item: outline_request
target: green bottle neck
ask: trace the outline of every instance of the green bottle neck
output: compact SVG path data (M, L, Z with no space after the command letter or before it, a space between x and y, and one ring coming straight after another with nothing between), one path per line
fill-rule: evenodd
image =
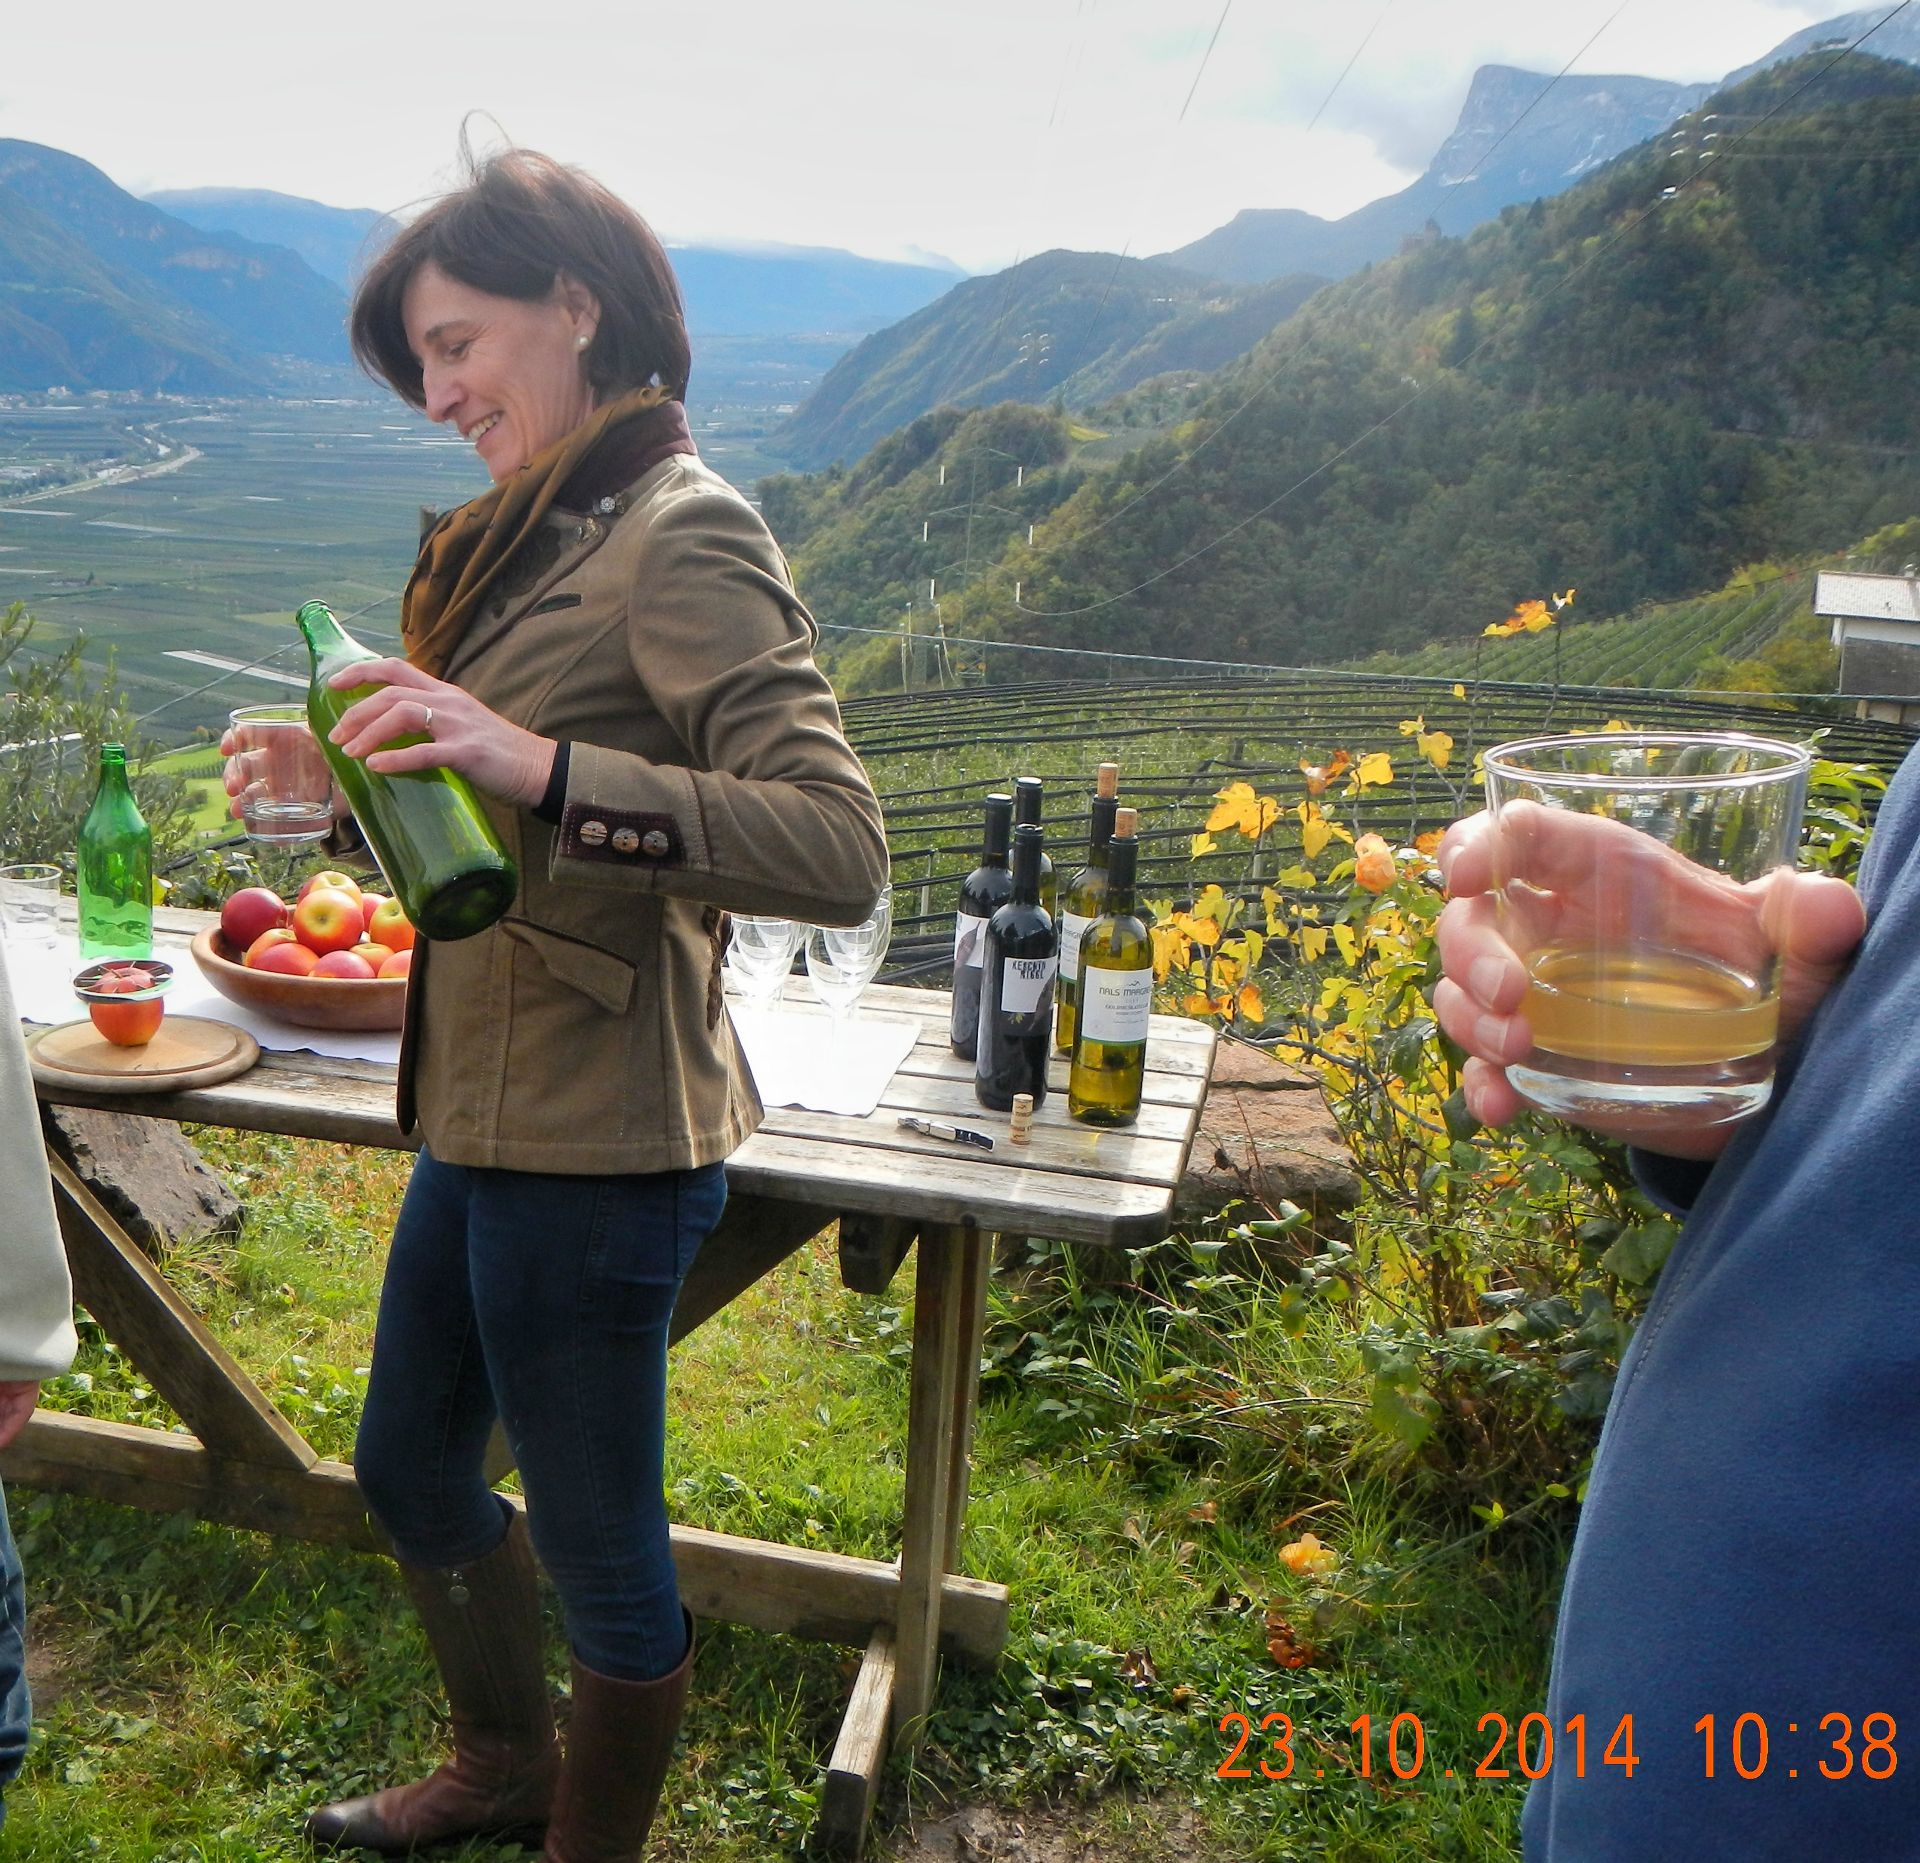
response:
M1102 903L1102 911L1108 917L1124 917L1134 914L1137 861L1137 842L1123 837L1109 841L1106 891Z
M99 793L111 796L123 796L132 799L124 747L115 743L101 747Z
M361 645L343 628L325 603L316 600L305 603L297 610L294 618L308 647L314 665L370 659L379 657Z

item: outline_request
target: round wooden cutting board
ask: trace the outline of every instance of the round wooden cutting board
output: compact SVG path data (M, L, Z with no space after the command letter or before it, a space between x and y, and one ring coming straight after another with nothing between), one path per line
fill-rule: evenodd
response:
M259 1059L259 1046L248 1032L213 1019L168 1016L149 1043L134 1048L106 1042L87 1019L35 1032L27 1042L33 1075L45 1085L107 1093L153 1093L209 1086L245 1073Z

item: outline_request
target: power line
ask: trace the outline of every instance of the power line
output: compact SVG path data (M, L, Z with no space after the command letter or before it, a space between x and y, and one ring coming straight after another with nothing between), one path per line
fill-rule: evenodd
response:
M1040 618L1069 618L1103 609L1125 600L1195 562L1311 484L1400 417L1426 394L1432 381L1416 388L1378 421L1273 498L1185 556L1121 592L1075 608L1041 610L1016 602L1018 612ZM1657 211L1695 186L1708 170L1701 168L1624 222L1608 240L1536 298L1536 307L1545 305L1575 283ZM1842 60L1911 5L1914 0L1901 0L1889 13L1825 63L1714 158L1723 159L1822 78ZM1276 381L1286 365L1272 373L1233 413L1170 469L1111 516L1077 535L1075 542L1084 542L1167 482ZM1497 330L1482 338L1457 366L1464 367L1497 340Z
M1306 126L1305 133L1310 134L1314 129L1364 52L1391 9L1394 0L1387 0L1380 12L1339 74Z

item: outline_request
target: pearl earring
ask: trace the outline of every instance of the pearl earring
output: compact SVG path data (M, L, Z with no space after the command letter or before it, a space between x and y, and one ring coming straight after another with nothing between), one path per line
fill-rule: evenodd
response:
M587 334L583 334L577 337L577 349L584 350L589 346L590 338Z

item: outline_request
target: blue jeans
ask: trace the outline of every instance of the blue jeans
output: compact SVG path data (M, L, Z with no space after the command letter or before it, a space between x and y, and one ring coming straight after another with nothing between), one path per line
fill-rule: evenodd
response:
M446 1568L477 1560L500 1543L507 1518L482 1469L492 1422L499 1417L522 1477L534 1546L561 1598L572 1650L593 1671L625 1680L653 1680L677 1667L686 1647L663 1490L667 1338L680 1284L726 1203L723 1166L632 1176L571 1176L447 1165L420 1153L395 1231L380 1303L368 1394L355 1452L356 1473L371 1510L406 1564Z
M5 1825L4 1792L20 1771L27 1747L31 1704L25 1671L25 1611L21 1564L8 1522L4 1493L0 1490L0 1829Z

